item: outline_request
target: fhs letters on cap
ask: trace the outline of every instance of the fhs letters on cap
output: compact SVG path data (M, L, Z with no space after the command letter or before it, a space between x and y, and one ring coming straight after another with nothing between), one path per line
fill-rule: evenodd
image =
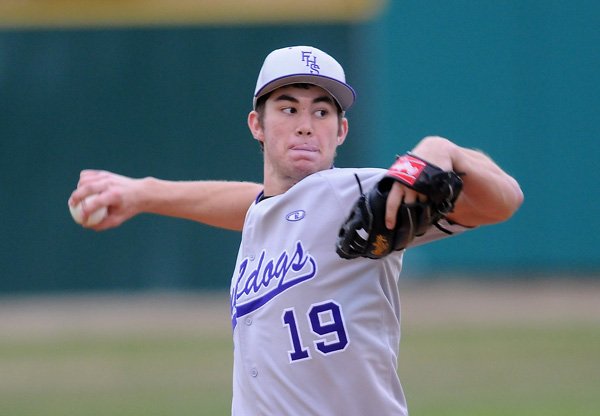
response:
M328 91L338 103L344 112L354 103L356 94L352 87L346 83L345 74L341 65L332 57L326 53L316 48L308 46L295 46L275 50L266 57L258 77L253 103L255 109L258 98L280 87L296 83L306 83L316 85Z

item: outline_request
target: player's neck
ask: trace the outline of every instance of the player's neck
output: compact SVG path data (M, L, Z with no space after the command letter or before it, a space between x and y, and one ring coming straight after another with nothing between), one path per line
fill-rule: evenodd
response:
M290 178L286 181L287 180L275 180L264 177L264 195L268 197L279 195L284 193L297 183L298 181Z

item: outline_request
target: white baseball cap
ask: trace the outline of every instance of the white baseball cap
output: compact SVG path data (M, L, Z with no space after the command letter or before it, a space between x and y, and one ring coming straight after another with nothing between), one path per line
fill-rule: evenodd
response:
M350 85L346 84L344 71L341 65L332 57L319 49L309 46L294 46L275 50L266 57L258 77L254 96L253 105L255 109L258 98L280 87L296 83L307 83L321 87L331 94L345 112L354 103L356 94L354 90Z

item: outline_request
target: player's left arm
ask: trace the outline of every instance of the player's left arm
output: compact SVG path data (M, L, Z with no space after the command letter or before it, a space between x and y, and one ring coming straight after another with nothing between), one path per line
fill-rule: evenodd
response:
M446 216L451 221L466 226L476 226L501 222L509 219L522 204L524 197L518 182L497 165L491 158L479 151L462 147L442 137L431 136L423 139L413 148L412 153L445 170L451 170L460 174L463 181L463 188L452 212ZM395 222L395 212L402 201L408 202L422 197L411 190L395 182L387 202L386 223L388 227Z

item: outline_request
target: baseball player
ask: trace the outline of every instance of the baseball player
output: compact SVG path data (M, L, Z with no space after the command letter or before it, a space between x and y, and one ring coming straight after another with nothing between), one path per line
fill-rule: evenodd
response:
M170 182L151 178L133 179L102 171L84 171L69 203L74 204L91 194L100 194L86 209L86 215L103 205L109 207L109 217L93 228L101 230L113 227L143 211L190 219L243 232L230 288L234 355L232 414L236 416L257 415L408 415L408 410L397 371L400 332L400 306L398 286L404 251L408 248L456 234L477 226L505 221L521 206L523 196L518 183L481 152L467 149L441 137L426 137L389 169L332 167L337 148L345 141L349 125L344 112L354 103L355 91L347 84L342 67L333 57L314 47L298 46L275 50L267 56L259 74L247 125L264 152L264 184L225 182Z

